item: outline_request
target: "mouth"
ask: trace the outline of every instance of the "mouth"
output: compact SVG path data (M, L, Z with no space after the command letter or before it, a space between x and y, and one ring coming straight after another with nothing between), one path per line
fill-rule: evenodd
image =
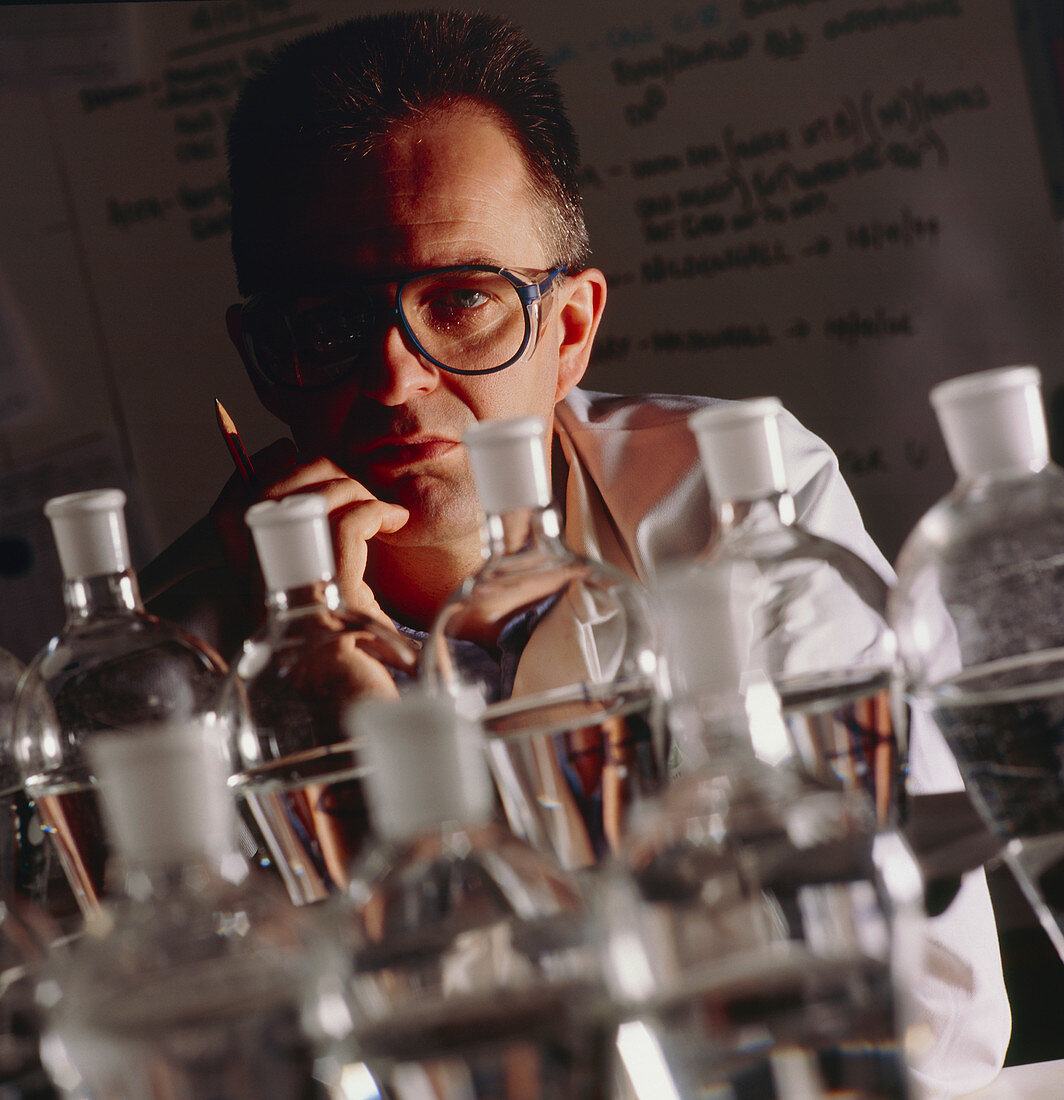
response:
M408 439L394 439L381 441L364 452L363 461L367 468L376 472L395 471L441 460L461 446L457 441L440 437L428 436Z

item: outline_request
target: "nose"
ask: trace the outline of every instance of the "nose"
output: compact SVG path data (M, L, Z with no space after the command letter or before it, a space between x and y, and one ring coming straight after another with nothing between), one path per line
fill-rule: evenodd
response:
M413 347L408 345L406 337L397 323L390 323L378 338L379 342L363 376L362 390L365 395L389 407L403 404L415 396L428 393L435 389L439 381L439 371L435 366L422 360Z

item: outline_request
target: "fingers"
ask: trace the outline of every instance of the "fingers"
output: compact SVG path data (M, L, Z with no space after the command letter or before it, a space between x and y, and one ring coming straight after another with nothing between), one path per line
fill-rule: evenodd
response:
M364 578L371 540L380 534L395 533L407 523L410 514L405 507L379 500L371 492L324 456L303 463L291 439L280 439L252 455L257 493L234 472L210 510L210 521L221 544L230 569L245 580L249 592L263 596L258 570L251 566L251 542L245 516L255 498L278 500L297 493L317 493L326 499L335 555L338 581L347 608L370 615L391 629L392 621L382 610Z
M399 505L382 501L327 458L321 457L295 466L292 453L269 449L262 453L262 471L259 467L260 454L254 457L257 475L263 484L271 478L263 497L278 500L297 493L316 493L325 498L332 532L338 579L345 601L350 609L367 613L390 625L391 621L382 611L364 578L371 540L382 533L389 534L400 530L409 520L409 510Z
M400 505L381 501L361 485L323 459L303 467L269 487L264 495L269 499L280 499L298 493L315 493L325 497L333 524L340 520L351 523L351 531L366 539L382 532L393 533L403 527L409 518L409 511Z

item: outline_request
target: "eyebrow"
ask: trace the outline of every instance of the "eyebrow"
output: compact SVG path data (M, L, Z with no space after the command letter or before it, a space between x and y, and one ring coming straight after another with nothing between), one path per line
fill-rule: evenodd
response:
M383 276L379 279L375 277L371 281L395 281L424 271L465 266L507 267L508 265L500 260L497 256L486 254L476 254L444 263L436 263L395 271L390 275Z
M421 267L396 270L383 274L354 273L349 270L322 268L312 273L304 270L297 273L296 278L289 283L288 289L292 291L304 288L325 287L332 285L352 284L383 285L400 281L426 271L467 266L485 266L493 268L520 269L527 266L519 263L509 264L500 262L498 256L480 255L464 258L448 264L432 264Z

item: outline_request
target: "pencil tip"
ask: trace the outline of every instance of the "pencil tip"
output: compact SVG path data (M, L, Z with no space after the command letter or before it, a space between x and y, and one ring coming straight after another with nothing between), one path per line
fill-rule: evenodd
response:
M225 408L219 399L215 398L216 415L219 425L223 432L231 434L236 434L236 429L235 424Z

